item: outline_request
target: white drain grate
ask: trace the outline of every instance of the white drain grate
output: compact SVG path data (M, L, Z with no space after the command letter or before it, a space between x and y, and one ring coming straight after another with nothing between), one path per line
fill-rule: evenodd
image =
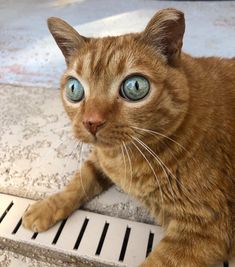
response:
M20 243L27 243L27 244L70 255L80 258L89 259L100 264L104 263L108 266L118 266L137 267L146 257L163 236L163 232L160 227L121 219L102 215L90 212L79 210L67 219L59 223L44 233L33 233L25 229L21 225L21 218L26 208L34 201L26 199L3 194L0 194L0 237ZM217 267L235 267L235 264L224 263Z

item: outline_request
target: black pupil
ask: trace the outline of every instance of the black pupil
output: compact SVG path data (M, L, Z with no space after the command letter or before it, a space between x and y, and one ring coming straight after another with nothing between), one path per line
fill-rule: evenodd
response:
M74 91L74 84L72 84L71 88L72 94Z
M135 83L136 90L138 91L139 89L139 84L137 80Z

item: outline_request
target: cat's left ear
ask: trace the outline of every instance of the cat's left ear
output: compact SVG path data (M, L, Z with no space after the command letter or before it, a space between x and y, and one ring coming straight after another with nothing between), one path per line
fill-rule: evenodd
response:
M170 65L175 66L179 63L182 45L183 45L183 37L185 29L185 25L184 14L180 11L172 8L168 8L158 11L154 16L147 25L144 31L142 36L143 40L160 51L165 57Z
M82 46L84 45L87 39L79 34L75 29L62 19L55 17L51 17L47 19L48 25L48 27L57 44L61 50L65 58L67 64L69 64L70 58L72 54Z

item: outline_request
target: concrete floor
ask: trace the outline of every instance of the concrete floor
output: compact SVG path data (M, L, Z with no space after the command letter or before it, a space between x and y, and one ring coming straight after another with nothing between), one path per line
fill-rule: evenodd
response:
M97 36L118 34L126 32L137 31L143 29L147 22L158 9L166 7L174 7L185 11L187 25L184 46L185 51L197 56L206 55L233 56L235 49L234 35L235 23L235 3L231 1L218 1L214 2L198 1L187 2L175 1L133 0L46 0L35 1L25 0L20 1L14 0L0 0L0 23L1 27L0 32L0 83L8 83L38 86L39 85L49 87L58 87L60 75L65 68L64 60L59 50L55 44L47 29L46 20L49 16L57 16L63 18L77 28L81 34L89 36Z
M231 1L202 2L138 0L44 0L37 1L35 0L0 0L0 83L19 85L29 85L35 87L39 86L57 88L59 87L59 78L65 67L64 58L47 30L46 21L47 17L52 16L57 16L63 18L74 26L81 34L89 36L99 36L120 34L125 32L138 31L143 29L147 22L158 9L166 7L174 7L184 11L186 18L186 31L183 50L197 56L209 56L213 55L231 57L235 55L235 2ZM26 261L21 258L0 251L0 267L19 266L25 267L32 266L45 266L34 262ZM0 140L2 144L10 141L1 139ZM4 257L1 262L1 252Z

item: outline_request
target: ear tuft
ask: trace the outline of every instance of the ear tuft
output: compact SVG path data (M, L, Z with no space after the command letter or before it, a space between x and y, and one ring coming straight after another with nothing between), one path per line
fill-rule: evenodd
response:
M155 14L146 27L143 33L143 40L152 46L158 49L166 58L169 64L176 66L178 63L180 58L181 50L183 43L183 37L185 29L185 24L184 15L181 11L171 8L161 10Z
M57 44L61 50L65 58L67 64L69 63L69 59L72 54L73 54L75 50L79 49L85 42L86 38L80 35L79 34L75 29L63 20L59 18L55 17L49 17L47 21L49 29Z

